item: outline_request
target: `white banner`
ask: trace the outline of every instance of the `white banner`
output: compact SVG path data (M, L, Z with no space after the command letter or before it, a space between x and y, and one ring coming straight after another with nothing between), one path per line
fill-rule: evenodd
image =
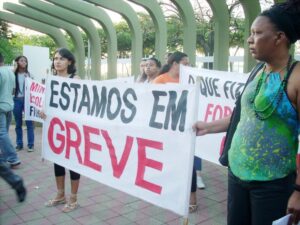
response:
M103 82L115 82L130 83L134 83L134 76L130 76L126 77L120 77L112 79L102 80L100 81Z
M47 116L43 128L43 157L67 168L93 179L159 206L170 210L183 216L187 216L191 186L191 178L194 154L195 134L192 130L192 126L196 119L196 96L198 92L195 85L158 85L126 83L114 83L72 79L68 79L52 76L46 83L45 111Z
M246 81L249 75L244 74L202 69L194 68L180 65L180 84L195 84L198 76L200 86L199 109L198 120L208 122L220 119L230 115L235 105L236 97L238 95L242 92ZM217 134L210 134L203 136L196 137L196 144L195 155L206 160L219 164L220 164L218 160L223 144L226 133L221 133Z
M30 120L39 122L43 123L43 121L40 117L39 115L39 111L42 110L45 96L45 85L42 84L31 79L32 78L26 77L28 78L25 78L25 100L24 108L25 120Z

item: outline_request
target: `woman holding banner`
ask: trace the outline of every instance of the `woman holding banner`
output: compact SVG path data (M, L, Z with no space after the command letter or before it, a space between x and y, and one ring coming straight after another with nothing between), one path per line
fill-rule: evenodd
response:
M180 52L175 52L169 56L167 64L165 64L162 68L160 72L161 75L160 75L154 79L152 83L158 84L173 83L179 83L179 70L180 64L185 65L189 65L189 60L187 54ZM189 212L192 213L196 211L198 206L197 205L197 198L196 194L197 188L197 179L196 170L195 166L193 167L192 178L191 192L190 199Z
M44 204L48 207L56 206L61 204L65 204L65 205L62 211L66 213L75 210L79 206L77 202L77 194L79 186L80 174L73 172L75 171L70 171L71 185L71 194L70 198L68 202L66 201L65 192L65 168L59 165L54 164L54 170L56 181L57 190L57 194L55 198L51 199ZM80 77L75 74L76 70L75 63L75 59L72 53L68 49L64 48L59 48L54 54L52 62L52 68L54 75L59 76L65 78L71 78L80 79ZM40 117L45 118L46 115L42 112Z
M145 73L147 77L147 78L144 83L150 83L156 78L159 73L161 66L161 62L157 59L154 57L147 59L145 69Z
M167 83L179 83L179 68L180 64L185 65L189 65L189 60L187 54L180 52L175 52L169 56L168 59L167 63L164 65L163 66L159 73L159 76L154 79L152 83L164 84Z
M252 24L250 37L248 39L249 49L254 58L264 63L264 66L255 73L253 80L249 82L242 95L237 102L236 108L240 113L240 118L233 136L228 155L229 164L228 179L228 211L227 224L232 225L248 224L255 225L271 225L273 221L288 213L292 214L289 221L297 225L300 219L300 175L296 173L296 158L298 146L298 136L300 113L300 63L294 62L288 52L291 45L300 39L300 0L290 0L284 3L277 4L260 14ZM198 121L193 127L199 136L211 133L224 132L232 124L230 119L235 122L234 116L207 123Z
M143 83L147 80L147 76L145 72L146 62L148 60L143 58L140 63L139 67L140 71L140 75L137 77L136 82L139 83Z
M25 93L25 78L27 77L31 77L31 76L28 70L28 61L27 57L23 56L19 56L14 60L16 64L15 75L15 79L16 87L14 101L14 107L13 112L16 124L15 130L16 132L16 150L19 151L23 149L23 131L22 127L23 121L23 117ZM33 152L34 150L34 125L33 121L30 121L26 120L25 123L26 123L27 131L27 142L28 152Z

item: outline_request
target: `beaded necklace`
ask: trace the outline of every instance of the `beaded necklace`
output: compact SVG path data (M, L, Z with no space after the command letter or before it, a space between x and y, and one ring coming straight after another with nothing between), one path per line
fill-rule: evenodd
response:
M286 68L285 66L279 73L284 69L286 69L286 72L284 76L284 79L282 80L277 92L269 102L267 105L260 109L256 106L255 101L259 93L263 83L266 82L266 81L268 77L271 72L267 74L265 71L265 66L262 73L257 83L253 97L250 99L250 103L252 104L255 115L259 120L265 120L269 118L271 116L278 106L281 100L282 100L283 94L286 88L288 76L288 73L292 59L290 55Z

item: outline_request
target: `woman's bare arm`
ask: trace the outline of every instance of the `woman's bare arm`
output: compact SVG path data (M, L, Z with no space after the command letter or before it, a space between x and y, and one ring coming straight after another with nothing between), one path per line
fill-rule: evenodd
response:
M210 122L206 122L200 121L196 122L193 126L193 130L196 131L196 135L199 136L200 136L211 133L216 133L225 132L227 129L229 125L231 116L229 116L222 119Z

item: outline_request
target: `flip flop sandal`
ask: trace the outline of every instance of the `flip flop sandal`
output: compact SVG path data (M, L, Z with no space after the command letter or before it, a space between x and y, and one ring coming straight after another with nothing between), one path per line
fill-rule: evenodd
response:
M69 203L65 204L64 208L61 210L65 213L68 213L72 211L73 211L79 207L79 204L76 202L78 201L71 203Z
M46 202L45 205L47 207L51 207L56 206L61 204L65 204L66 202L65 196L64 198L60 199L52 199Z
M190 204L189 207L189 213L195 213L193 212L197 211L198 205L196 204Z

